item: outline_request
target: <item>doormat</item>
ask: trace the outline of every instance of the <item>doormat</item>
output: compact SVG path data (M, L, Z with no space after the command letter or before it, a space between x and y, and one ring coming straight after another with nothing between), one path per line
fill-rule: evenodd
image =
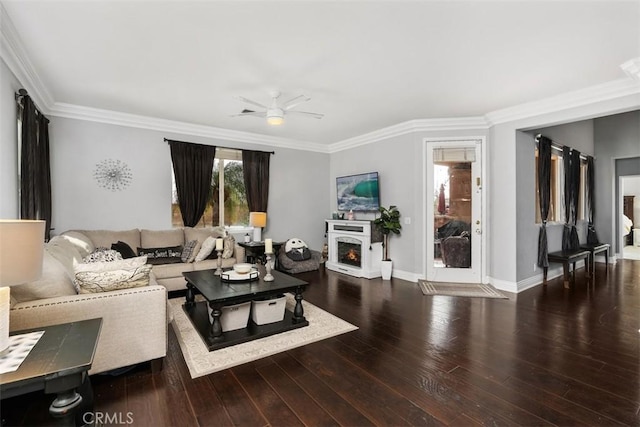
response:
M489 285L480 284L458 283L432 282L424 280L419 280L418 283L423 294L426 295L439 295L465 297L494 298L507 299L509 298Z
M304 317L310 322L308 326L259 339L224 348L210 352L182 308L185 298L173 298L168 301L173 318L172 325L175 332L185 360L192 378L203 376L298 347L358 329L359 328L303 300ZM286 307L292 311L295 304L293 296L287 294Z

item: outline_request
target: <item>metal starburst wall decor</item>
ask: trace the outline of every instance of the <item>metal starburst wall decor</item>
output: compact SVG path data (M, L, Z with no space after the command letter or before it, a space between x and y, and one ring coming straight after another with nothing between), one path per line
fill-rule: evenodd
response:
M126 163L116 159L105 159L97 164L94 173L94 178L100 187L114 191L120 191L126 188L131 183L133 176L131 170Z

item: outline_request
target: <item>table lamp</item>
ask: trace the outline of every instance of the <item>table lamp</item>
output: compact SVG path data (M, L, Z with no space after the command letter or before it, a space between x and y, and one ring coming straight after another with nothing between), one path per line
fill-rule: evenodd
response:
M250 212L250 226L254 227L254 231L253 240L258 242L263 240L261 236L262 228L266 226L267 216L266 212Z
M10 286L17 285L36 280L42 275L45 226L45 221L37 220L0 220L0 354L8 349L9 337Z

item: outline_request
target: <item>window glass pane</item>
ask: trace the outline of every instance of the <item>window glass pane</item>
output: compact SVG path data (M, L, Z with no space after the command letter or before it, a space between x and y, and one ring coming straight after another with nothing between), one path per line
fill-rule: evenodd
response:
M198 225L202 227L223 225L227 226L238 225L249 225L249 213L245 192L241 154L240 150L222 149L217 149L214 162L208 203L204 213ZM180 228L183 224L177 198L177 193L175 185L175 179L172 167L172 225Z

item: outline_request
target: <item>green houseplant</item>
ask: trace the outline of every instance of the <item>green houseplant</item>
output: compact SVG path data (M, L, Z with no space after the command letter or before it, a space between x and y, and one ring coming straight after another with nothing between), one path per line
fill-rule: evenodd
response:
M388 250L388 243L391 233L400 235L401 226L400 221L400 213L395 205L391 205L388 209L384 207L379 207L380 216L374 220L374 224L377 230L383 234L383 257L381 271L382 269L382 278L388 281L391 277L392 263L389 257Z

